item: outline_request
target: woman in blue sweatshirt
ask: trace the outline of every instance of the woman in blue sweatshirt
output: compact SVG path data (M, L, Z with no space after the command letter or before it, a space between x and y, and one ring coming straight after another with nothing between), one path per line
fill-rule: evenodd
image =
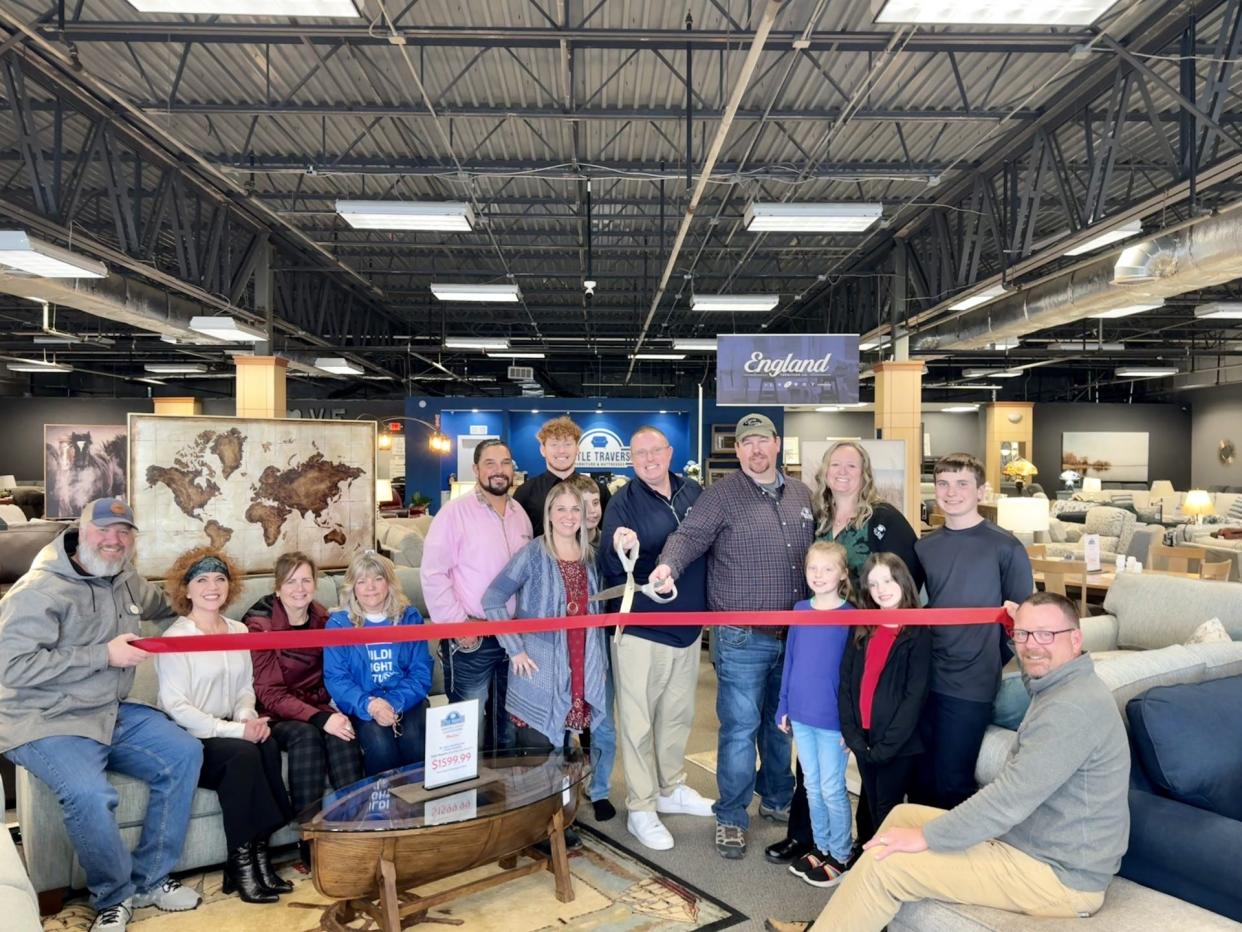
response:
M840 667L849 633L848 625L789 626L777 718L778 728L794 734L799 762L804 774L815 848L790 866L790 871L810 884L829 888L840 882L852 849L852 815L845 783L846 749L841 735L837 699ZM829 611L854 608L848 600L851 594L847 552L840 544L820 541L810 545L804 567L812 599L796 603L795 610Z
M432 674L432 660L425 642L376 643L324 649L324 682L337 708L350 716L363 754L364 768L368 776L423 761L425 713ZM353 627L377 628L423 624L423 618L402 593L392 561L370 549L352 559L345 578L346 592L345 605L330 615L326 629Z

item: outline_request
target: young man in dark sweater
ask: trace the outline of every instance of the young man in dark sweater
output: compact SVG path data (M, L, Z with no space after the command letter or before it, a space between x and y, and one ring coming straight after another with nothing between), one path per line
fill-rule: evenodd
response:
M925 749L910 794L911 801L949 810L975 793L974 766L991 713L1007 648L1001 624L933 627L931 685L920 724ZM936 502L945 516L945 526L921 538L914 548L925 571L929 607L1000 607L1006 600L1021 603L1034 591L1031 567L1025 548L1012 534L980 516L978 509L985 482L984 466L970 454L958 453L941 458L934 467Z
M537 434L541 455L545 458L546 472L528 479L513 492L513 500L523 508L530 520L534 537L544 534L543 514L546 497L553 487L575 475L582 429L567 416L561 416L544 423ZM610 497L608 489L600 484L600 507L606 510Z

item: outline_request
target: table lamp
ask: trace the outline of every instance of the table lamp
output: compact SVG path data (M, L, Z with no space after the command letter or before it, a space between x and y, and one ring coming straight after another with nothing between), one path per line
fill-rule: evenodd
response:
M1034 534L1048 531L1050 524L1049 501L1041 498L1005 497L997 500L997 524L1017 535L1030 535L1030 543L1034 543ZM1023 536L1018 536L1024 543L1028 542Z
M1182 505L1182 515L1193 517L1196 524L1201 523L1202 515L1212 514L1215 510L1210 494L1205 490L1200 489L1187 492Z
M1025 482L1038 473L1038 469L1034 464L1022 457L1017 457L1006 464L1002 471L1005 476L1014 480L1017 489L1021 494Z
M1161 499L1174 495L1175 491L1172 482L1168 480L1156 480L1151 483L1150 494L1152 499L1160 498Z
M1098 492L1102 490L1102 480L1097 477L1083 477L1082 492Z
M393 489L391 480L387 479L376 479L376 501L377 507L381 507L387 504L393 500Z
M0 495L10 495L17 486L16 478L12 475L0 475Z

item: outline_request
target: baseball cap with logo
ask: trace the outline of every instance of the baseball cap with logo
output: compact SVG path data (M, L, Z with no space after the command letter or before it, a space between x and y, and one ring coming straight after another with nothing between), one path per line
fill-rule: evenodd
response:
M137 531L132 509L124 500L119 498L100 498L93 501L83 510L83 517L96 527L105 527L118 524L125 524Z
M744 415L737 423L735 434L735 441L739 443L749 436L756 435L777 436L777 431L771 419L762 414L756 413Z

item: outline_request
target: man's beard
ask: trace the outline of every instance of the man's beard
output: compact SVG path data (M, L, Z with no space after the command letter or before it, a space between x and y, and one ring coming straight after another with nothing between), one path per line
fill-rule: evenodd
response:
M512 482L512 478L502 474L492 476L484 483L484 487L490 494L497 495L503 495L507 493L511 486Z
M92 547L84 541L80 541L75 557L81 566L89 573L96 576L113 576L120 573L134 552L132 547L127 547L122 555L114 559L109 559L103 556L97 549Z

